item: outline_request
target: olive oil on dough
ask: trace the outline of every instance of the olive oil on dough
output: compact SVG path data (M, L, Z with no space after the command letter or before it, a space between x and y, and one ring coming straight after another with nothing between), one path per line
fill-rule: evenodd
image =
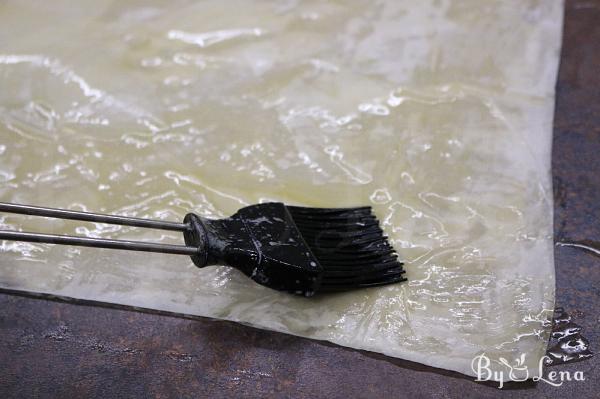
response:
M483 351L495 363L501 357L512 363L523 356L532 375L545 351L554 301L550 151L554 95L562 22L562 1L337 1L143 2L143 6L114 1L55 2L3 1L0 6L0 198L5 201L178 220L191 209L206 217L224 217L243 205L267 200L326 207L371 204L406 266L409 283L308 299L271 291L224 267L194 268L189 258L6 242L1 247L0 286L219 318L368 350L472 375L471 360ZM144 232L131 228L1 215L1 227L66 234L75 232L92 236L182 242L178 234Z

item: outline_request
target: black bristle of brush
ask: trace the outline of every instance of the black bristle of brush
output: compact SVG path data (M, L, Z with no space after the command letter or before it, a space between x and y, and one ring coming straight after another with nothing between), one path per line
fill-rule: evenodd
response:
M380 286L405 281L403 264L397 260L397 255L388 241L370 207L344 208L335 209L288 206L281 203L264 203L243 208L229 218L217 220L205 219L190 213L183 222L190 224L191 230L184 232L186 244L198 247L198 255L191 256L194 263L200 267L211 265L226 264L240 270L259 284L275 289L308 296L318 293L345 291L366 287Z
M370 207L332 209L286 206L305 241L323 268L323 274L319 292L343 291L357 288L368 287L390 284L405 281L403 263L399 262L393 249L390 245Z

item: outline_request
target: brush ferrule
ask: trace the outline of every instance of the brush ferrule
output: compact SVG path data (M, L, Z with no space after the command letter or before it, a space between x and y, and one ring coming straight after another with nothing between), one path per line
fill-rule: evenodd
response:
M207 266L209 263L208 237L207 230L201 218L193 213L189 213L185 217L183 222L189 226L189 228L183 232L185 242L187 246L193 246L198 248L198 252L190 257L196 266L201 268Z

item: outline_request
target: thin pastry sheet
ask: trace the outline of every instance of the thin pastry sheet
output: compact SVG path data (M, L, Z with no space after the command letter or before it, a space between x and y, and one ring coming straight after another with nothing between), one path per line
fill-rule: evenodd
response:
M554 90L559 54L563 5L561 0L480 1L476 0L301 1L124 2L120 1L41 2L17 0L0 3L0 199L6 201L179 221L190 209L205 217L224 217L247 204L273 200L294 204L329 207L371 204L406 266L409 283L308 299L268 290L227 267L195 268L188 258L35 244L2 242L0 257L0 286L238 321L254 326L337 343L469 374L473 357L485 353L496 368L504 361L529 369L530 376L535 376L549 336L548 320L554 301L550 159ZM1 214L1 228L105 237L182 242L178 234Z

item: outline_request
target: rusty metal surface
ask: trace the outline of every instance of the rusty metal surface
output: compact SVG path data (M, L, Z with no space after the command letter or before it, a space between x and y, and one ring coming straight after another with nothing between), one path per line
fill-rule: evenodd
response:
M457 374L383 356L226 322L197 318L184 318L167 315L30 298L0 292L0 397L53 397L60 398L83 397L238 397L350 398L435 397L566 397L593 398L600 392L600 355L579 363L556 366L555 370L583 370L586 382L570 381L557 388L544 383L521 385L502 391ZM564 39L558 86L554 134L555 234L557 241L600 241L600 50L600 0L567 0ZM556 247L557 305L565 308L583 328L583 335L589 339L593 350L600 348L600 257L575 247Z

